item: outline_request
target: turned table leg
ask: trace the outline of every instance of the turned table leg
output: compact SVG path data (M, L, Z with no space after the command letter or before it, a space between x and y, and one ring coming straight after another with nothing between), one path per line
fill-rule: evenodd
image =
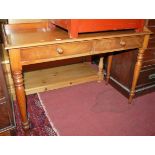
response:
M26 105L26 100L24 88L23 84L24 84L23 80L22 73L21 71L13 71L13 77L15 88L17 100L20 111L22 122L23 127L25 130L29 129L29 124L27 116Z
M102 81L104 76L103 72L104 62L104 57L100 57L98 68L99 69L98 72L98 82L101 82Z
M111 67L112 65L112 61L113 55L109 55L108 58L107 71L106 80L106 84L110 83L109 82L110 76Z
M131 88L130 93L129 99L129 103L131 103L134 95L135 95L135 90L138 79L140 72L142 64L143 55L144 53L144 49L140 49L138 53L136 65L135 66L133 79Z
M24 130L28 130L29 128L29 123L27 115L26 104L26 99L24 87L24 82L22 74L22 67L20 59L20 50L16 49L13 49L9 51L10 62L11 66L12 72L14 83L16 95L17 101L19 108L21 116L23 128Z
M146 35L144 38L143 45L141 49L140 48L138 52L137 61L135 66L134 73L132 82L131 91L130 89L129 101L127 102L131 103L133 98L135 94L135 90L136 86L139 76L142 65L142 62L145 50L147 47L149 39L149 35Z

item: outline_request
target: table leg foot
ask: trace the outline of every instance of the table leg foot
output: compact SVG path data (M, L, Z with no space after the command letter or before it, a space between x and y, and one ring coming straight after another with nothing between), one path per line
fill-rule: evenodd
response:
M27 122L22 122L22 126L25 131L29 130L30 129L30 125L28 120Z
M134 93L130 93L129 99L128 100L128 104L131 104L132 101L134 96Z

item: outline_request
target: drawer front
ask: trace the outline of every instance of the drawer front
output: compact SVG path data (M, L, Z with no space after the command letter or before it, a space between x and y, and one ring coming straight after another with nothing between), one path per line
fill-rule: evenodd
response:
M152 60L143 61L142 70L148 68L148 69L154 67L155 67L155 59L150 59Z
M31 62L37 60L49 59L53 58L53 60L59 58L63 57L68 56L72 57L73 55L78 54L90 53L92 50L92 43L87 41L82 42L66 43L50 45L46 46L34 47L25 49L21 49L21 58L22 62L27 62L27 61Z
M148 26L154 26L155 24L155 19L149 19L148 24Z
M143 61L145 61L155 59L155 48L149 48L151 49L146 49L144 54L144 58Z
M130 37L125 37L109 38L100 40L96 41L95 40L94 47L94 51L97 52L109 50L114 51L129 49L132 49L142 47L143 39L145 39L141 36L128 36Z
M150 31L154 34L155 34L155 27L154 26L150 26L148 27Z
M152 26L148 27L149 29L152 33L150 36L151 39L154 39L155 37L155 27L153 26L154 27L150 27Z
M146 84L151 83L155 81L155 68L151 68L153 69L144 70L140 72L140 76L139 77L137 86L141 86Z
M149 38L148 48L155 48L155 38L151 38L150 40Z

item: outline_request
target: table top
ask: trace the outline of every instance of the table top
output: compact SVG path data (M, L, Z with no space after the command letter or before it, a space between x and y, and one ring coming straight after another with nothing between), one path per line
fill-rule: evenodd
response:
M54 28L50 28L47 22L39 22L38 23L24 24L8 24L3 26L3 35L5 43L5 49L22 48L30 47L35 46L40 46L58 43L71 42L87 40L97 39L113 37L129 36L136 35L141 35L150 34L151 32L147 29L143 32L135 32L134 30L112 31L101 32L89 33L79 34L78 38L73 39L69 38L68 32L63 29L58 27Z

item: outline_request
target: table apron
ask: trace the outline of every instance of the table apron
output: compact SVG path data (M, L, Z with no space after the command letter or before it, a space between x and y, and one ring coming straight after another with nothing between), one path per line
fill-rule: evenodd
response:
M26 65L44 62L53 61L59 60L72 58L85 56L98 54L114 52L131 49L140 48L142 47L144 36L127 36L123 37L106 38L102 39L96 39L88 41L77 42L69 43L62 43L50 45L32 47L26 48L22 48L20 49L20 53L21 61L22 65Z

